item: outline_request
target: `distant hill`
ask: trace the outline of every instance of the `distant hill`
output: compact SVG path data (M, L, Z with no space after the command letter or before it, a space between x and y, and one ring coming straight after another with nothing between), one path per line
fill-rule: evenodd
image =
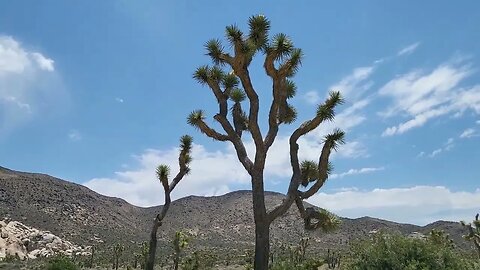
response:
M89 245L102 243L109 244L116 242L131 244L148 240L151 221L162 206L146 208L136 207L121 199L101 195L83 186L43 174L19 172L0 167L0 219L9 218L41 230L50 231L56 235L77 244ZM159 229L159 238L164 240L171 239L177 229L187 229L194 235L193 239L195 245L207 248L215 247L220 249L241 250L251 247L254 242L254 230L250 191L236 191L222 196L210 197L189 196L173 202L163 226ZM342 218L342 224L336 232L328 234L318 231L308 232L303 229L303 221L299 217L298 210L293 206L285 215L274 222L272 232L273 243L281 242L291 244L297 243L302 236L309 236L313 241L313 248L322 250L346 247L351 240L367 236L371 231L383 229L409 234L416 232L427 234L431 229L441 229L450 234L458 246L465 248L469 245L462 239L463 229L458 223L439 221L423 227L407 224L402 224L374 218L366 217L355 219ZM266 199L270 207L281 202L284 197L282 194L269 192Z

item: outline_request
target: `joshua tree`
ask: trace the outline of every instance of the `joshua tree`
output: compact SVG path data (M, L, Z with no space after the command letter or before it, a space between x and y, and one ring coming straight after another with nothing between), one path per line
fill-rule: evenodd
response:
M331 252L329 248L327 251L327 256L326 260L328 267L328 269L332 269L339 268L340 266L340 255L334 251Z
M187 234L181 231L176 231L173 243L174 247L174 254L173 258L174 264L174 270L178 270L178 266L180 261L180 254L182 250L186 247L187 247L189 239L188 238Z
M119 260L122 255L122 254L125 249L125 248L122 244L118 243L112 247L113 251L113 262L112 269L118 270L119 264Z
M162 224L163 219L166 215L171 203L171 199L170 194L185 175L189 173L190 169L189 165L192 159L190 154L193 140L191 136L185 135L180 138L180 151L178 160L179 164L179 171L170 183L168 177L169 179L170 168L166 165L159 165L156 171L157 177L160 181L164 189L165 197L165 202L160 213L154 219L150 237L148 258L146 264L146 270L153 270L155 259L157 240L157 233L158 229Z
M478 254L480 259L480 220L479 218L480 214L477 213L473 222L468 224L461 220L461 224L468 229L468 234L464 235L464 238L473 242Z
M284 34L279 34L269 37L270 22L262 15L249 18L249 32L245 34L235 25L226 26L226 36L232 52L228 52L218 39L209 40L205 46L214 66L201 66L195 71L193 76L200 84L208 86L212 91L219 105L219 112L213 117L221 126L223 131L219 132L208 125L205 121L205 113L201 110L192 111L187 121L209 137L219 141L227 141L233 144L239 161L251 177L256 242L254 267L258 270L268 269L269 249L269 234L270 224L278 217L284 214L295 201L307 229L323 228L328 230L337 224L334 216L327 212L304 208L303 201L316 193L326 181L331 168L328 160L331 152L336 149L344 141L344 132L337 129L325 137L323 147L318 162L312 161L299 162L298 154L299 150L298 139L315 129L324 121L333 121L335 113L334 109L343 101L339 92L331 92L326 100L318 106L316 114L297 128L289 138L290 159L292 174L285 200L269 212L265 207L264 184L264 169L268 151L275 140L281 125L293 123L296 119L296 109L287 101L296 94L296 86L291 79L299 69L303 55L301 49L295 48L289 37ZM264 59L263 66L272 83L272 99L268 115L268 130L263 137L259 121L259 97L250 77L249 68L253 58L258 53L263 53ZM247 153L242 136L246 132L251 134L255 147L254 159ZM248 112L243 110L242 103L248 100ZM305 191L298 190L300 185L307 187ZM222 70L226 65L228 73Z

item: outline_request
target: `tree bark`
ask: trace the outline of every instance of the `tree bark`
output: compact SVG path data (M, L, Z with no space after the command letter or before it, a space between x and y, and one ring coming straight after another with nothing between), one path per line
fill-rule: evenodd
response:
M157 244L157 231L161 224L156 218L154 222L151 233L150 232L149 252L145 268L145 270L153 270L155 261L155 257Z
M265 203L265 197L264 184L262 175L255 175L255 173L252 177L252 193L253 207L255 227L255 247L254 270L267 270L269 263L270 246L269 235L269 229L270 223L267 215Z
M270 244L269 238L270 224L268 223L262 223L260 224L256 224L255 229L256 242L255 243L255 249L254 270L267 270L269 266Z

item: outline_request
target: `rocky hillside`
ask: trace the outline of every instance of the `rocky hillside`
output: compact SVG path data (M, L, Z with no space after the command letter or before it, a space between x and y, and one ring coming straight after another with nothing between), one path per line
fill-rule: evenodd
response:
M160 207L143 208L134 206L121 199L103 196L81 185L69 182L43 174L17 172L0 167L0 219L5 218L20 221L26 225L50 232L62 238L80 245L106 245L116 242L122 242L128 245L147 240L151 221ZM176 230L185 229L194 235L194 245L206 248L215 248L232 250L236 249L240 250L252 246L254 241L253 218L251 208L251 195L249 191L239 191L216 197L204 197L190 196L173 202L164 224L159 231L159 237L165 241L173 236ZM450 234L458 245L464 247L468 245L460 238L464 232L458 223L440 221L424 227L406 224L401 224L368 217L353 219L342 218L342 225L335 233L325 234L319 231L307 232L303 229L303 221L299 219L298 210L292 207L286 215L275 221L272 230L273 243L296 243L302 235L311 237L317 249L338 248L344 247L353 239L366 236L373 231L383 229L401 232L405 234L420 233L428 233L431 229L440 228ZM268 192L267 201L271 207L284 199L282 194Z

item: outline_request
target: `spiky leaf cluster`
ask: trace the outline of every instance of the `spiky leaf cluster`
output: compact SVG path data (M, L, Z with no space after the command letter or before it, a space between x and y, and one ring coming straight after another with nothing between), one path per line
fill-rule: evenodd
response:
M339 218L334 214L324 209L322 209L318 212L320 212L319 227L322 231L326 232L330 232L336 230L340 224L341 222Z
M291 105L287 103L287 104L285 108L285 114L282 120L282 122L286 124L290 124L294 122L297 118L297 112L295 108Z
M209 81L217 83L222 83L224 79L225 75L223 71L220 67L216 65L212 67L211 67L207 65L203 65L196 69L193 75L194 79L201 84L205 85L209 83Z
M205 44L205 48L208 52L206 54L210 56L215 65L218 65L226 63L222 57L224 49L219 39L211 39Z
M204 111L202 110L194 110L196 111L192 111L187 118L187 123L192 126L197 127L198 127L199 123L205 119Z
M315 161L309 160L302 161L302 162L300 166L301 170L301 181L302 179L301 185L305 187L308 186L309 183L317 180L319 176L318 165Z
M180 140L180 150L179 161L181 169L184 169L187 174L191 171L189 165L192 160L191 153L193 139L191 136L187 135L183 135Z
M246 96L243 90L238 88L234 88L230 93L230 99L235 103L239 103L245 100Z
M337 128L331 133L325 136L325 143L330 143L332 149L336 151L338 148L338 146L345 143L345 132Z
M232 45L233 45L238 42L242 42L243 40L243 32L239 29L237 25L233 24L234 25L227 26L225 30L227 39L229 40Z
M272 40L271 45L268 46L267 51L268 52L273 53L275 56L275 60L277 61L281 61L286 59L292 52L294 48L293 42L291 40L287 35L283 33L279 33L279 34L274 35Z
M250 17L248 23L250 32L249 33L249 40L257 50L263 48L267 44L268 40L268 32L270 29L270 22L265 16L261 15L258 15Z
M339 91L331 91L328 98L326 99L324 103L318 106L317 111L317 116L319 116L322 120L323 121L328 120L330 121L334 119L336 106L343 104L344 101Z
M293 81L287 79L285 82L285 90L287 98L288 99L293 98L296 94L297 90L297 86L296 85Z
M226 89L232 89L238 86L239 85L239 81L236 75L232 72L231 73L225 74L222 81L222 86Z
M168 180L170 172L170 168L168 165L162 164L157 167L156 172L157 178L159 179L163 186L168 188L169 182L168 184Z

